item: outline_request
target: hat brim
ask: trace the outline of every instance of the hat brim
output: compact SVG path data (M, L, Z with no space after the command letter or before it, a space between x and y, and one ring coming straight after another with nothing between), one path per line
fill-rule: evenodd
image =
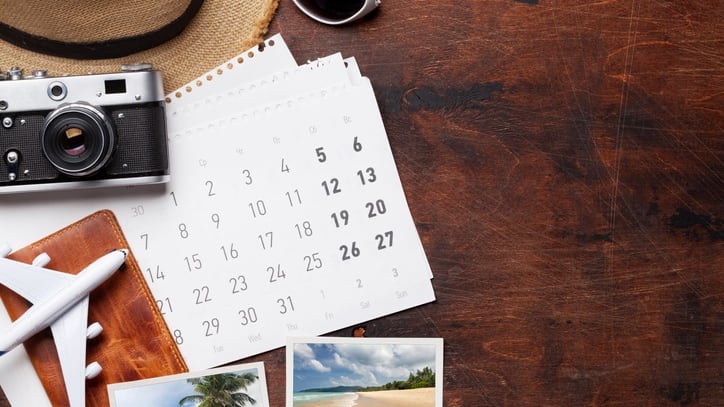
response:
M262 41L278 5L278 0L206 0L198 13L184 30L176 37L156 47L121 58L90 60L79 60L49 56L44 54L32 52L0 40L0 70L6 70L13 66L24 68L28 72L34 69L45 69L52 76L77 75L81 74L117 72L122 64L145 62L153 64L154 68L161 71L164 79L164 92L168 93L181 87L215 66Z

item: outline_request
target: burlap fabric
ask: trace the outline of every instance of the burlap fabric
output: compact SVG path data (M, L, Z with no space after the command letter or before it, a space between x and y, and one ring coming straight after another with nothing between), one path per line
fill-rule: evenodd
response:
M121 64L140 62L150 62L164 74L164 88L167 93L180 87L244 50L262 41L278 4L278 0L206 0L186 28L176 37L156 47L120 58L80 60L51 56L27 50L0 40L0 70L5 71L14 66L19 66L28 73L34 69L46 69L51 77L73 74L102 73L118 71ZM91 0L66 0L62 1L42 0L0 0L0 22L40 37L71 42L90 42L136 35L152 31L172 20L186 7L189 1L169 0L121 0L113 1Z

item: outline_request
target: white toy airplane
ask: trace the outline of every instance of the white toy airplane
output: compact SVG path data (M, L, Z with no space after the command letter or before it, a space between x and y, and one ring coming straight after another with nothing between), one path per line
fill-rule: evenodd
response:
M4 258L12 251L8 245L0 245L0 284L4 285L29 301L34 305L12 324L7 332L0 335L0 357L4 354L50 325L59 358L66 388L71 407L85 407L85 380L97 376L102 369L96 361L85 367L86 355L86 340L96 337L102 330L100 324L96 322L87 327L89 293L117 271L125 261L127 250L123 249L115 250L97 259L76 275L51 270L43 267L51 260L45 252L36 257L31 265Z

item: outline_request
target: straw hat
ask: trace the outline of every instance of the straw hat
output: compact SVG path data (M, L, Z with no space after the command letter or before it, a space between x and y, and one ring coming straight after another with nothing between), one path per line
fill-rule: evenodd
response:
M278 4L278 0L18 0L0 0L0 72L16 66L24 69L27 74L36 69L45 69L51 77L73 74L118 72L121 64L148 62L162 72L167 93L180 87L212 68L261 41Z

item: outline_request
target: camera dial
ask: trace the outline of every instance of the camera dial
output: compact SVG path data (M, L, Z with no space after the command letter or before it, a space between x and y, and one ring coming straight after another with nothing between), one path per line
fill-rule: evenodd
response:
M38 79L45 78L48 76L47 70L43 69L36 69L32 71L32 74L30 78L34 79Z
M23 79L23 69L18 67L11 67L8 72L8 76L10 80L18 80Z
M121 72L135 72L150 71L153 69L153 65L149 63L145 63L141 62L140 63L122 64L121 67Z
M83 177L92 175L100 170L110 161L117 142L115 132L112 124L100 108L84 103L63 104L47 116L41 132L41 141L43 152L50 163L60 172L70 176Z

